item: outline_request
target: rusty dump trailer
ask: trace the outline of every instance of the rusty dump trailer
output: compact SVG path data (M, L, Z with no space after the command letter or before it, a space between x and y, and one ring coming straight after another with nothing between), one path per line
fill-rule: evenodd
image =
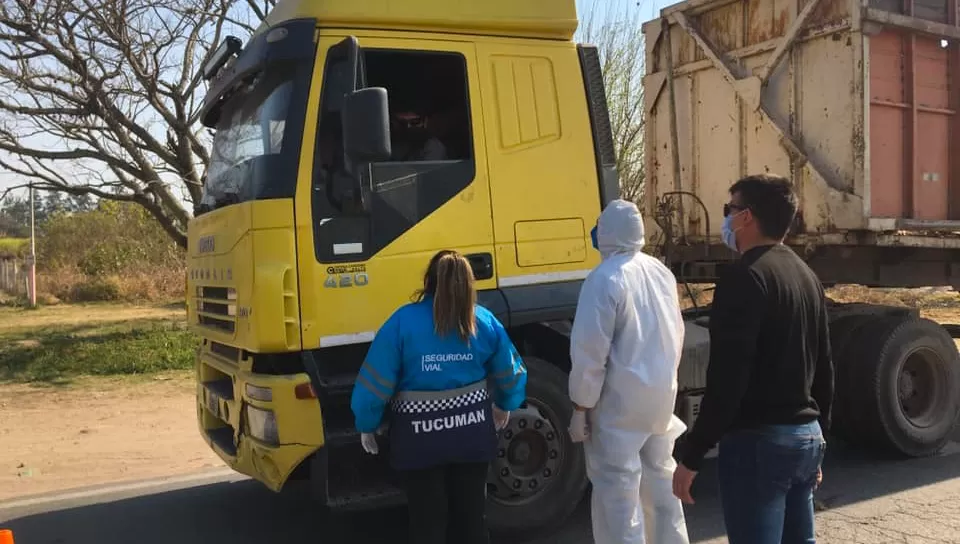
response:
M712 283L735 256L722 245L719 235L730 184L746 174L769 172L791 177L800 197L800 211L788 242L828 284L851 283L881 287L960 286L960 68L960 31L957 0L691 0L662 9L661 17L644 25L647 73L644 80L646 106L647 230L682 283ZM836 304L831 307L832 344L836 369L835 435L856 444L885 447L909 456L931 455L947 443L960 411L960 359L948 328L918 317L916 310L882 306ZM691 312L681 375L680 410L688 421L695 419L704 382L707 345L705 310Z

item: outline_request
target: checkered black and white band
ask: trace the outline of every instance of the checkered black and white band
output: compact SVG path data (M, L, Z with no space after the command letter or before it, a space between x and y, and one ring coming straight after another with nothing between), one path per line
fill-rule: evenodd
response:
M448 391L438 392L418 392L408 391L399 393L391 402L391 407L396 413L415 414L432 413L469 406L489 399L489 394L484 386L484 382L479 382L466 387Z

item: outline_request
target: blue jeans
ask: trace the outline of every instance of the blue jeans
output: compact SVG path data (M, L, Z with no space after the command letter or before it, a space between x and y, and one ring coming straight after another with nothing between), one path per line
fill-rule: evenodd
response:
M730 544L815 544L813 495L818 470L823 460L826 444L818 421L801 425L770 425L727 433L719 443L718 469L721 501L726 528Z

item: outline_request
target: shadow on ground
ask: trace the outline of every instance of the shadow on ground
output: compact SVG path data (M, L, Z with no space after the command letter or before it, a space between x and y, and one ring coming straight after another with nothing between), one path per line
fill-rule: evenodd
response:
M285 543L360 542L367 544L405 543L405 511L398 509L362 514L327 516L297 494L274 495L254 481L214 484L113 500L100 498L97 504L77 503L55 506L56 510L44 511L39 508L0 512L0 526L13 528L18 542L28 544L137 544L230 542L237 544ZM872 457L839 446L832 448L825 465L825 483L818 496L830 509L960 477L960 463L954 449L939 457L915 460L894 460ZM708 463L695 484L694 494L698 502L687 510L688 526L692 542L704 542L724 535L718 499L714 463ZM590 542L589 501L585 501L558 533L523 541L528 544L586 544Z

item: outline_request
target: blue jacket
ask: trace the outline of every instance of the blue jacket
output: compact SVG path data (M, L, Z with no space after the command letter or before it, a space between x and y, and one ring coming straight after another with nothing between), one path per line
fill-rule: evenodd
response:
M395 393L410 391L447 391L461 388L491 376L492 395L495 405L504 411L515 411L525 401L527 373L521 358L502 325L491 312L479 305L475 308L477 332L468 345L454 333L442 338L435 333L432 311L432 299L428 297L421 302L406 305L397 310L378 331L359 373L352 393L351 406L359 433L373 433L380 426L385 408Z

